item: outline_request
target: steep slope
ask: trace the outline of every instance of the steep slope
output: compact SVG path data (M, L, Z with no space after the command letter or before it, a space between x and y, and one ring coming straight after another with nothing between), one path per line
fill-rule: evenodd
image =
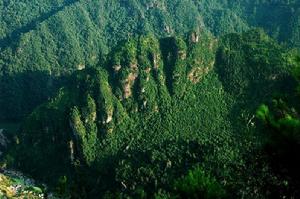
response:
M97 65L117 42L139 34L151 33L159 37L163 37L185 33L192 29L207 29L217 36L227 33L244 31L253 26L258 26L263 28L271 35L280 41L288 42L291 46L299 47L299 7L296 1L289 1L280 3L275 3L267 1L250 1L244 0L232 2L225 0L203 0L199 1L191 0L147 0L105 1L51 0L38 0L32 1L25 0L21 1L0 1L0 108L0 120L19 120L31 112L33 108L47 99L61 86L68 75L77 70Z
M244 194L254 197L268 196L269 190L263 187L277 186L275 182L267 180L272 177L268 170L247 163L254 158L251 154L260 143L260 138L252 133L256 128L255 124L250 120L258 103L263 99L268 99L275 92L286 88L277 85L278 80L284 82L289 76L287 71L290 65L287 61L289 55L284 49L262 32L255 30L241 35L231 34L224 37L219 43L209 34L204 31L200 33L191 32L186 39L171 37L159 40L152 37L141 36L118 45L109 55L105 66L97 69L86 69L73 74L70 82L52 100L36 109L27 119L23 126L17 153L17 162L24 171L55 185L60 176L68 176L69 182L74 189L71 193L81 197L118 193L123 196L142 197L141 193L151 197L160 190L172 192L173 181L185 174L195 166L199 165L218 179L224 187L235 190L230 193L232 197L239 197ZM261 173L256 179L251 179L250 172ZM257 70L260 70L260 76L253 78ZM254 96L248 101L244 100Z
M257 109L256 115L262 122L264 124L263 133L267 138L264 144L264 152L268 157L268 161L271 162L272 168L277 171L279 175L287 179L290 185L288 188L290 193L295 197L299 197L300 177L298 170L299 166L299 156L296 155L300 147L300 131L299 108L298 97L299 99L299 90L296 89L291 92L285 92L286 97L275 96L270 102L266 101ZM300 56L298 54L288 61L296 63L292 71L292 73L297 81L297 86L299 86L299 78Z
M284 42L291 46L299 48L300 44L299 35L299 21L300 17L299 13L300 9L299 2L295 0L289 1L266 1L260 0L256 1L242 0L233 1L223 0L213 0L209 1L203 0L199 1L195 0L194 2L202 14L205 26L216 35L221 35L225 33L238 32L248 29L250 27L258 27L262 28L273 38L280 42Z
M212 69L214 62L214 55L215 41L204 32L201 36L201 43L197 34L193 32L191 41L188 41L189 47L184 40L177 38L167 38L159 41L151 37L146 37L142 36L137 39L132 39L113 51L107 65L107 70L103 69L89 69L78 72L72 76L72 80L66 88L61 89L57 97L53 99L51 103L44 105L32 114L27 124L23 129L30 129L36 132L45 127L49 136L53 136L53 131L58 137L52 140L62 142L49 145L49 157L57 158L57 150L51 148L61 146L68 147L65 142L73 137L69 133L73 132L74 136L83 135L80 142L81 150L86 147L97 149L90 143L84 143L83 137L90 135L95 145L97 142L95 138L110 134L114 135L118 132L130 132L130 128L138 128L138 126L145 126L153 119L157 117L167 121L164 128L169 131L172 131L167 124L175 118L167 114L176 102L182 98L187 91L193 89L193 85L197 83ZM90 164L94 161L96 153L87 148L87 154L81 154L81 158L84 164ZM40 144L45 146L48 141L43 135ZM71 155L60 153L62 160ZM34 119L41 120L46 120L44 124L38 122ZM41 164L49 165L48 163L36 160ZM31 140L26 132L25 138ZM140 120L141 124L135 126L139 123L133 121ZM214 81L217 81L216 76L213 76ZM33 151L39 153L39 150L33 149ZM51 123L56 126L53 130ZM154 126L148 128L152 131ZM69 154L69 150L64 151ZM185 97L187 101L190 98Z
M109 48L119 41L142 32L151 32L161 36L185 31L199 26L201 20L199 15L191 3L179 1L175 2L149 3L130 0L121 2L115 1L64 1L55 2L51 1L29 2L19 2L3 3L3 24L0 59L2 60L0 64L1 106L0 119L14 119L21 118L35 106L51 95L53 90L57 89L55 84L73 71L97 64L99 60L103 60L102 54L107 53ZM26 96L36 99L31 104L27 104ZM176 18L176 12L186 6L186 10L180 10L182 17ZM32 80L34 85L39 85L40 89L26 84ZM22 12L26 17L15 16ZM22 94L26 89L27 95ZM33 14L26 15L29 11Z
M249 24L253 26L260 27L264 28L267 33L271 36L276 39L280 42L286 42L289 46L293 46L299 48L300 46L299 33L300 23L300 5L298 1L294 0L290 1L251 1L247 2L245 6L242 9L242 13L245 13L243 18L247 20Z

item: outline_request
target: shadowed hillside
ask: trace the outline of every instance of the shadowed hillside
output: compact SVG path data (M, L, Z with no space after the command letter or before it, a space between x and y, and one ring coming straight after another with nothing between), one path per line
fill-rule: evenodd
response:
M285 42L290 46L299 47L299 4L295 1L283 2L279 4L271 1L257 2L242 0L235 2L230 2L226 0L203 0L199 1L189 0L159 0L147 0L139 1L135 0L117 1L87 1L39 0L33 1L25 0L23 1L0 1L0 45L1 49L0 58L0 79L6 76L13 77L19 77L23 73L39 72L49 74L55 78L64 78L73 72L84 68L93 67L103 61L107 54L117 43L130 37L149 33L159 37L173 36L179 34L183 34L190 30L207 30L218 36L233 32L243 32L252 27L261 27L274 38L281 42ZM49 87L49 95L44 97L33 95L39 91L33 90L29 91L32 98L41 98L36 103L24 108L24 101L17 100L14 95L20 95L25 88L23 84L10 87L0 85L0 93L7 93L0 98L13 100L11 101L2 100L1 108L8 104L15 109L0 109L0 120L20 120L49 96L56 87ZM13 80L7 83L14 85L17 80ZM13 92L5 91L7 89L13 90ZM31 80L26 78L25 83Z
M0 39L0 49L3 50L8 47L9 47L15 50L15 47L14 47L16 44L17 46L20 41L22 35L34 30L42 23L47 20L51 17L55 15L59 12L64 10L65 8L74 4L77 2L79 2L79 0L67 0L60 6L49 11L50 12L43 13L38 17L34 19L25 25L12 31L9 35L5 37Z
M193 175L198 176L196 190L200 189L202 194L212 194L213 198L240 197L245 193L253 198L263 197L279 194L272 187L280 189L283 185L270 180L274 175L268 167L263 167L259 164L247 164L257 159L255 151L261 143L262 136L255 133L258 127L252 121L258 104L271 97L274 92L280 92L289 86L285 83L291 80L287 70L293 65L288 61L290 54L260 30L254 30L243 34L230 34L217 41L207 32L191 32L185 38L177 37L170 37L158 40L150 36L136 37L122 43L112 50L103 66L95 69L90 68L74 73L67 84L59 90L58 94L48 102L37 108L26 120L22 127L20 142L17 146L15 165L25 172L54 185L65 175L70 187L65 194L80 198L92 198L99 195L113 198L117 196L140 197L144 195L151 198L158 195L190 196L195 192L189 192L185 183L192 183ZM251 172L258 173L258 178L249 180ZM253 78L257 70L261 70L258 77ZM257 180L263 185L257 185ZM211 187L216 186L217 191Z

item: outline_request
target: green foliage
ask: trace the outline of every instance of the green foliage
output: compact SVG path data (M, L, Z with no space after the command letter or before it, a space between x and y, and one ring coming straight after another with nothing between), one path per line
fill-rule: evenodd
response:
M3 198L25 198L36 199L40 199L44 198L47 193L41 189L42 188L36 186L33 182L33 180L27 177L20 174L20 173L9 171L11 172L9 172L5 174L0 173L0 197ZM18 189L17 191L14 189Z
M223 84L226 91L235 98L240 98L242 103L240 106L246 106L252 103L251 107L258 107L260 103L273 95L269 91L274 89L280 91L285 91L293 89L294 85L294 81L291 79L289 71L292 68L293 64L287 61L287 57L288 51L271 39L260 29L255 29L240 35L236 34L230 34L222 38L219 50L218 50L216 59L217 65L216 69Z
M217 181L217 180L205 172L201 167L197 167L189 172L185 177L175 182L175 189L179 192L180 198L188 198L193 199L191 198L198 199L196 198L211 199L216 199L225 198L226 193L223 187Z
M276 132L272 132L277 134L278 138L284 142L284 140L288 140L292 142L298 142L299 132L299 126L298 109L298 105L293 103L294 99L298 97L298 91L293 90L292 92L286 93L289 97L285 100L278 98L274 98L269 106L265 105L260 106L257 111L257 117L262 120L270 127L276 130ZM298 86L299 84L299 69L300 63L299 54L295 51L291 51L286 55L286 59L292 70L290 70L297 81ZM293 104L296 107L290 107L289 103Z
M57 185L56 192L60 197L64 198L68 198L68 180L66 176L61 176L58 180Z
M298 99L299 95L298 90L294 89L291 93L286 91L279 96L273 98L272 102L267 105L261 105L257 111L257 117L264 122L264 127L260 133L265 136L264 147L264 151L267 156L272 168L276 173L278 175L286 179L283 186L288 187L291 193L296 191L290 187L298 186L300 179L298 171L299 163L299 157L295 155L299 149L300 137L300 124ZM291 70L298 83L297 82L299 88L299 56L294 50L287 55L288 63L292 66Z
M101 1L57 0L41 0L21 2L11 1L9 2L2 0L0 5L0 119L13 121L23 119L36 107L55 95L56 91L64 84L67 77L75 71L94 66L105 61L106 54L117 45L119 41L127 40L138 35L149 34L159 37L172 36L185 33L192 29L199 31L203 30L212 32L216 36L234 32L243 32L252 27L261 27L274 38L281 42L286 42L289 46L300 47L299 28L299 7L295 1L286 1L278 3L274 3L267 1L258 1L252 2L245 0L240 0L235 3L224 0L203 0L199 1L191 0L162 0L158 1L152 0L129 0L120 2L107 0ZM178 83L175 89L184 92L184 84ZM175 77L178 72L182 73L185 67L174 67L180 71L174 73ZM134 53L127 53L129 60ZM124 56L120 54L120 60ZM177 65L182 65L179 61Z
M295 86L295 82L291 80L289 70L293 68L294 76L299 79L300 75L298 50L287 50L276 42L284 43L288 47L300 48L299 25L300 8L295 0L277 2L240 0L236 1L220 0L143 0L110 1L55 0L13 1L1 0L0 5L0 120L14 121L26 118L20 129L14 148L5 156L7 162L54 187L59 179L60 195L70 195L75 198L94 198L100 195L109 198L171 198L177 194L173 189L173 181L183 176L176 184L181 197L196 198L200 196L208 198L225 198L225 190L216 179L222 179L231 198L240 198L246 195L250 198L267 198L272 194L283 197L281 189L276 195L277 185L268 180L273 177L264 166L248 163L257 161L256 152L266 139L277 153L287 157L299 148L300 121L298 111L279 99L274 100L272 105L266 102L274 93L291 92ZM262 102L267 103L257 110L256 114L268 127L267 139L259 133L255 120L255 111ZM263 28L248 31L252 27Z
M82 154L81 156L85 162L89 165L92 163L95 158L95 154L96 150L95 146L97 142L97 126L87 123L89 121L87 118L84 120L86 124L86 127L84 124L81 120L81 116L79 111L78 111L77 107L75 107L71 110L70 123L73 133L74 138L76 141L78 149ZM71 150L75 146L70 146Z
M193 197L197 194L205 194L209 197L224 197L223 188L215 179L223 179L233 191L228 194L232 197L240 197L244 191L252 192L251 196L256 197L264 195L263 191L255 192L256 187L248 185L249 175L244 172L235 172L236 168L248 171L254 169L246 162L253 157L249 155L260 142L260 138L251 133L257 129L252 124L251 115L255 115L255 110L261 99L267 99L266 91L276 91L283 89L272 80L272 75L276 74L284 83L288 77L287 69L292 63L287 61L288 53L265 34L256 30L241 34L231 34L223 37L218 44L211 34L203 30L189 32L185 38L170 37L159 40L152 36L142 36L131 39L122 43L111 52L101 68L89 68L74 73L64 88L60 89L57 96L35 110L26 120L22 127L16 162L20 169L31 174L39 179L52 183L61 176L67 176L70 184L76 187L70 192L75 197L93 197L97 196L135 198L172 197L178 193L173 190L173 180L188 175L179 181L183 183L179 193ZM258 70L262 71L261 75L254 80L254 76ZM264 106L260 114L264 116L266 111ZM202 169L191 170L200 164ZM276 63L269 57L276 56ZM184 190L187 186L194 190ZM230 59L236 56L235 63ZM262 184L267 182L259 178ZM238 86L231 85L237 82ZM46 160L40 161L46 156ZM58 160L61 164L57 165Z
M271 142L275 142L274 145L286 142L286 144L290 143L298 144L300 140L299 141L300 135L300 119L298 118L297 111L293 108L288 107L288 106L284 101L280 100L273 100L272 107L271 105L271 110L269 110L269 106L263 105L258 109L257 114L258 112L257 117L265 122L266 126L267 125L274 130L272 131L271 129Z
M258 109L256 113L256 117L264 121L265 122L267 122L267 117L268 119L270 112L269 114L269 110L268 106L267 106L263 104L264 105L261 105Z

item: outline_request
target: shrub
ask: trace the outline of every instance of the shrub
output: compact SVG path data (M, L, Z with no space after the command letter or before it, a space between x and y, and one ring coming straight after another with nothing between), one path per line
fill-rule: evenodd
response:
M175 182L175 188L178 192L180 196L180 198L195 198L214 199L225 198L226 194L225 190L220 183L218 183L216 179L209 174L200 167L196 167L194 170L190 170L188 174L184 177L180 179Z

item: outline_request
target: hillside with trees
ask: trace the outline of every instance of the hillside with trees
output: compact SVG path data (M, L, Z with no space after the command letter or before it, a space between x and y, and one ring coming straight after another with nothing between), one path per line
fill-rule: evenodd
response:
M274 38L291 46L300 47L299 30L299 4L295 1L284 1L277 3L266 1L249 1L243 0L236 2L232 2L225 0L183 0L156 0L140 1L134 0L114 1L44 0L38 0L32 1L24 0L22 1L0 1L0 107L0 120L9 121L18 121L30 113L35 107L54 95L57 90L65 83L66 78L75 71L85 68L93 67L102 63L107 54L117 43L130 37L145 34L152 34L158 37L174 36L178 34L183 34L191 30L208 30L216 36L234 32L242 32L252 27L261 27Z
M299 89L300 69L300 6L297 0L271 1L267 0L104 0L0 0L0 197L15 198L107 198L203 199L256 198L300 198L300 180L298 159L300 123Z
M194 198L202 194L207 194L207 198L241 198L246 194L251 198L264 197L268 198L278 194L291 196L295 192L285 192L283 179L269 167L261 151L263 135L259 133L259 127L253 119L258 105L271 98L274 93L291 90L296 85L289 72L290 68L295 67L297 63L293 61L295 54L289 52L260 30L253 30L242 34L230 34L223 37L217 42L209 32L191 32L185 37L169 37L158 40L151 36L140 36L121 43L108 55L107 60L101 67L75 72L65 86L59 90L58 94L47 103L40 106L28 117L22 127L16 147L13 164L36 178L56 186L62 177L67 178L68 188L63 194L79 198L102 196L113 198L118 197L149 198L158 197L183 197ZM254 75L259 70L259 77ZM255 172L258 176L252 179ZM276 193L277 189L283 192Z

